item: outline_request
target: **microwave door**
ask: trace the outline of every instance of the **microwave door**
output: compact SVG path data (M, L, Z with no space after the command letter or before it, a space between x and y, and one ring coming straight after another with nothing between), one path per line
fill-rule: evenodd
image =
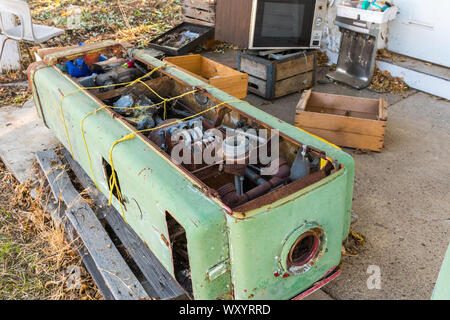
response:
M310 47L312 27L316 5L316 0L253 0L252 25L250 39L250 49L268 49L291 48L299 49Z

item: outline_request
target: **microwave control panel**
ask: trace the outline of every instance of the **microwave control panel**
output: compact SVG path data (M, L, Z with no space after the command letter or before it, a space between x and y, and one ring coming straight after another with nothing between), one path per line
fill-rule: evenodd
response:
M312 27L310 47L315 48L320 48L323 32L327 17L327 6L328 0L316 0L316 5L314 13L313 25Z

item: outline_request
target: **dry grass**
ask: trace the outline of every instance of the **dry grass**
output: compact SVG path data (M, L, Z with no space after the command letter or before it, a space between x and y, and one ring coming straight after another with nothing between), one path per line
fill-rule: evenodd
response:
M51 200L43 179L39 180L37 191L39 200L33 200L30 195L31 183L20 185L0 161L0 299L100 299L101 296L90 276L81 265L81 259L73 245L66 240L63 227L55 225L50 216L44 209L41 203L48 204ZM69 289L70 272L74 266L80 267L81 273L81 285L73 289Z
M39 201L33 201L30 195L30 184L20 186L0 161L0 299L97 299L101 297L90 276L81 265L81 260L73 244L66 241L63 228L55 225L41 203L48 203L49 190L42 182L38 189ZM28 0L35 23L50 25L66 29L66 33L47 42L47 47L72 45L82 42L88 43L108 39L127 41L139 47L145 47L151 39L180 22L181 17L180 6L181 0L119 0L115 3L103 0ZM0 87L0 107L7 105L21 106L31 95L27 87ZM33 60L29 45L21 44L22 62L22 70L0 75L0 83L9 83L27 80L24 71ZM68 9L70 5L77 5L84 9L78 30L69 30L67 26ZM74 266L81 266L82 282L80 289L73 290L68 288L69 270Z
M55 26L66 29L66 33L47 42L47 46L61 46L83 42L91 42L108 39L114 39L120 41L128 41L139 47L144 47L154 37L180 22L181 18L181 0L116 0L112 1L100 0L28 0L33 14L33 19L39 23ZM76 29L72 29L68 23L68 18L72 13L70 6L77 6L82 10L80 19Z
M394 77L387 71L382 72L378 67L376 67L372 81L369 87L369 89L373 90L380 93L388 93L403 94L410 89L408 85L405 82L403 78L399 77Z
M346 240L344 241L341 252L345 256L353 257L358 256L359 253L363 250L365 245L367 241L366 237L362 234L357 232L352 229L350 229L349 234Z

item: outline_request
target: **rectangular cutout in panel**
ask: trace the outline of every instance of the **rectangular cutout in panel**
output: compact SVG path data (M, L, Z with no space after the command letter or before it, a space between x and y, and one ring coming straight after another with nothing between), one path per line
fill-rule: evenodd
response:
M180 285L193 297L193 291L191 277L191 271L189 262L189 258L187 246L187 241L185 229L173 218L171 214L166 211L166 221L168 229L169 239L172 252L172 258L175 278Z

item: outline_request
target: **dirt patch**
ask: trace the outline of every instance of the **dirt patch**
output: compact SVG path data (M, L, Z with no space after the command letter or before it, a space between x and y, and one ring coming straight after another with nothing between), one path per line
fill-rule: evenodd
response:
M0 103L0 107L13 106L17 107L22 106L25 102L31 98L31 93L28 87L22 86L9 86L5 87L0 87L0 94L1 98Z
M43 178L37 179L37 201L30 197L31 181L21 186L0 161L0 299L59 299L76 300L101 299L101 295L92 279L81 264L81 258L73 247L65 238L63 228L54 224L50 216L41 204L47 204L51 201L49 197L50 193ZM75 269L80 272L80 277L73 277Z

